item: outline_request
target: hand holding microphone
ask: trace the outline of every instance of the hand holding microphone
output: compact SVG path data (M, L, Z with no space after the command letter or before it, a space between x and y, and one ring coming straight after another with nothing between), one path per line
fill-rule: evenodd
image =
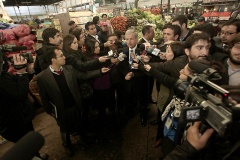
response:
M148 65L144 65L145 70L149 72L151 70L151 66L147 64Z

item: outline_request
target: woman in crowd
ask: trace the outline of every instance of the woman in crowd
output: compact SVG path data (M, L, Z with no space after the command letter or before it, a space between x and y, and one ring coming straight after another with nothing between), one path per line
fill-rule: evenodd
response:
M154 147L159 147L160 143L161 145L161 140L163 136L163 131L162 133L163 125L161 119L160 120L161 114L164 110L166 106L172 97L172 94L168 87L164 85L161 85L160 93L158 93L162 95L160 96L159 97L157 106L158 108L158 121L159 121L158 125L158 129L156 137L156 141L154 145ZM168 45L168 46L165 53L163 55L166 60L172 60L177 57L185 55L184 52L184 47L182 43L180 42L173 42ZM151 76L157 75L158 72L156 68L152 68L150 74ZM150 65L147 65L147 69L149 66Z
M98 111L100 120L99 119L100 124L98 124L96 129L100 129L103 128L103 124L105 123L106 115L106 108L110 108L110 93L109 95L110 86L111 86L109 73L104 73L106 74L102 74L102 76L97 78L93 81L93 107ZM91 60L95 59L99 57L100 49L99 42L95 40L90 40L86 42L86 51L85 56L86 60ZM101 131L103 130L98 130Z
M76 37L73 35L67 35L63 40L63 48L64 54L68 54L70 55L75 59L81 60L82 62L87 63L88 63L84 57L81 49L79 46L83 45L84 39L85 39L83 33L81 29L77 29L72 31L72 33L76 35ZM91 80L78 80L79 89L81 94L82 94L82 102L83 106L82 111L83 129L81 135L83 138L83 140L87 140L88 122L89 110L92 99L91 98L93 91L91 84ZM110 69L104 67L100 70L102 74ZM67 61L66 65L67 64L73 65ZM90 72L95 72L93 71L87 71ZM76 38L77 36L78 38L78 39Z

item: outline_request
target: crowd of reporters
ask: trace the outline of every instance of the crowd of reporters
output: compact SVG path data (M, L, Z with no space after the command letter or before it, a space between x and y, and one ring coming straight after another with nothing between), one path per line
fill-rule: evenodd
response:
M220 37L214 37L214 27L208 23L202 24L191 29L187 29L187 19L183 14L174 18L171 24L166 24L163 28L163 39L153 43L154 28L148 24L142 28L143 37L139 40L136 30L132 28L128 29L125 34L125 42L122 41L118 31L112 34L109 33L109 24L105 22L99 23L97 18L94 19L95 23L89 21L85 26L85 30L76 26L70 30L70 34L62 38L60 32L54 28L48 28L43 31L42 37L44 41L43 46L36 51L36 59L33 66L35 75L32 79L28 79L27 68L28 64L24 58L18 55L13 56L14 64L17 74L13 76L6 72L7 68L3 70L0 80L2 80L0 89L1 97L5 97L1 102L1 117L0 134L5 138L11 141L16 142L29 131L33 129L30 115L27 106L28 93L30 85L30 93L38 103L44 107L47 113L55 118L60 128L62 143L68 155L73 156L74 152L69 135L77 132L80 136L84 145L90 143L89 139L102 137L104 127L109 121L107 114L111 116L112 126L125 122L133 116L135 108L139 108L140 114L140 122L143 127L147 126L148 103L153 102L152 97L154 78L157 82L158 100L157 99L158 118L155 122L159 125L154 147L162 146L163 159L210 159L215 158L219 159L232 157L236 159L240 157L238 152L239 148L238 122L233 121L229 129L231 134L221 137L210 128L203 133L199 132L200 122L195 122L188 130L186 138L182 133L186 128L180 131L176 128L178 123L168 117L172 113L169 109L177 94L174 90L174 85L178 80L187 81L187 77L194 73L201 74L204 70L193 68L188 63L193 62L200 66L203 64L218 71L222 78L213 82L219 85L228 85L233 86L229 93L234 97L234 104L239 103L239 96L235 96L239 93L240 77L240 29L240 21L236 19L230 20L223 24ZM93 111L97 111L98 117L92 124L90 116ZM90 132L94 132L95 137L89 137ZM207 145L208 140L212 134L211 142ZM101 29L97 34L96 26ZM178 97L180 102L184 103L183 99ZM26 107L17 108L20 104Z

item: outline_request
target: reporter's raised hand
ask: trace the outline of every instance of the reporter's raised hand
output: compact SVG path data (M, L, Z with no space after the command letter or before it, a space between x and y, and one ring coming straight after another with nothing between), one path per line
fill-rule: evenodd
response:
M118 63L120 61L116 58L110 58L111 63L114 64Z
M133 63L132 66L133 69L138 69L138 64L137 63Z
M203 133L205 134L201 134L199 131L200 126L201 122L195 122L194 125L189 128L187 132L187 139L189 142L195 149L200 150L205 147L209 139L213 133L215 131L211 128L212 129L208 129Z
M101 73L105 73L109 71L111 69L104 67L102 68L101 69Z
M108 41L104 43L104 47L109 47L113 45L113 43L109 41Z
M102 56L98 58L99 62L104 63L102 62L107 62L105 61L109 59L109 57L107 56Z
M149 72L151 70L151 66L149 65L144 65L145 70Z
M125 80L129 80L134 76L133 72L128 72L130 73L127 73L126 77L125 75Z
M150 57L145 55L141 55L141 59L143 62L148 63L150 61Z

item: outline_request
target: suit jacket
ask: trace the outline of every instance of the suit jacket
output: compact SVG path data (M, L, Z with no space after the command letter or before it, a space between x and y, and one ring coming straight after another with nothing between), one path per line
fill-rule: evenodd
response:
M100 55L104 55L103 51L105 51L105 48L103 43L101 43L101 42L98 38L99 41L97 42L100 42L99 46L100 44L100 51L101 51ZM92 36L88 34L85 39L85 43L90 40L92 40L90 39L94 40L98 41Z
M126 58L124 58L124 60L120 62L119 61L118 68L119 72L124 76L126 76L127 73L132 72L134 73L134 77L135 76L139 75L139 73L144 72L137 70L139 69L132 69L129 63L129 49L127 46L125 49L124 47L123 54L127 55L126 56ZM137 55L141 55L141 50L138 48L135 49L135 54ZM137 63L135 62L133 61L133 63ZM136 74L138 75L135 75Z
M141 44L146 43L146 42L142 37L138 42L138 44Z
M62 95L59 88L57 83L49 67L47 69L40 73L37 77L38 85L39 83L40 94L44 108L45 108L47 113L51 115L54 105L56 108L57 112L56 114L58 123L62 132L66 131L66 121L65 108L64 103L62 99ZM78 88L77 78L78 79L84 79L93 78L97 77L101 75L100 70L98 71L86 72L79 72L76 70L71 67L73 66L63 66L63 72L70 91L71 91L76 103L76 108L80 113L82 108L81 103L81 99L80 92Z

